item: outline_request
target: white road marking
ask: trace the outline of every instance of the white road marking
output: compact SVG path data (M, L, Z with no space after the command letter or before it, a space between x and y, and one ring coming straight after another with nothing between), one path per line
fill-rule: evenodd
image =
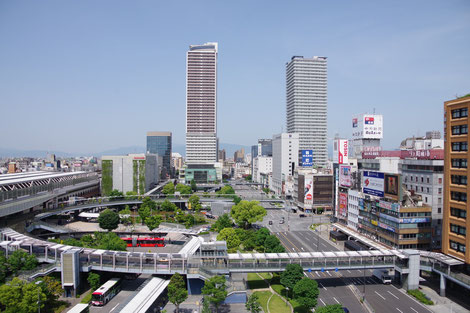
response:
M334 296L333 298L339 305L340 303Z
M119 303L115 305L117 306L115 306L109 311L110 313L115 309L116 309L119 304Z
M376 291L375 292L376 294L380 296L383 300L386 300L383 296Z
M349 273L351 273L351 271L349 270L346 271Z
M322 242L321 245L325 247L326 248L328 247L324 244Z
M415 308L410 307L410 309L417 313L419 312L414 309Z
M325 272L330 276L332 276L330 272L328 271Z
M402 313L404 312L399 309L397 307L396 310L397 310L401 313Z
M301 247L301 250L304 251L304 249L305 248Z
M400 299L398 297L389 291L387 292L397 299Z
M326 306L325 302L321 299L319 300L324 304L322 305Z
M324 289L327 290L326 286L325 288L320 282L320 286Z
M315 272L318 277L321 277L319 273L318 272L317 270L316 272Z

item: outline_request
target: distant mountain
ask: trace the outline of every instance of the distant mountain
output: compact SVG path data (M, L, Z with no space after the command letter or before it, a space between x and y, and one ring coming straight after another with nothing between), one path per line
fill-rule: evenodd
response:
M40 158L44 158L49 154L54 154L59 157L72 157L75 155L66 152L60 151L35 150L27 150L15 149L1 148L0 146L0 158L4 158L25 157Z

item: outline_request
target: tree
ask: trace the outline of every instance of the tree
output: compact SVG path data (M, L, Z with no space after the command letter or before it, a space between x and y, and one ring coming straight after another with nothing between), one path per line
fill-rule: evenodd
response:
M207 296L207 300L216 306L216 312L218 312L218 307L221 302L227 297L226 284L226 280L224 276L214 276L207 280L206 280L202 289L202 293Z
M256 231L256 235L255 242L258 247L264 247L264 245L266 238L270 235L270 231L266 228L262 228Z
M127 243L120 238L116 233L111 232L105 233L95 232L94 235L95 239L98 243L96 246L97 249L109 250L122 251L126 251L127 247Z
M242 199L239 197L235 195L233 198L233 201L236 205L239 204Z
M8 274L9 271L7 258L2 254L1 256L0 254L0 284L4 283L5 279Z
M193 179L190 184L191 184L191 188L192 192L196 192L197 190L197 186L195 180Z
M298 264L288 264L285 269L285 271L281 273L280 278L280 282L283 286L288 288L292 291L297 282L301 280L304 276L303 272L303 268Z
M286 250L282 246L279 240L276 236L272 235L268 235L270 236L267 236L264 243L265 251L265 252L270 253L276 253L283 252Z
M175 193L175 187L173 183L174 182L170 182L168 183L163 187L162 192L162 193L166 195L170 195Z
M46 296L46 303L50 306L52 306L57 299L63 294L63 290L61 284L59 280L49 276L46 276L38 280L41 281L40 286L42 291Z
M29 313L34 313L38 311L38 307L44 308L47 299L46 295L42 292L41 287L33 283L23 284L22 295L20 305L20 312ZM37 302L39 297L40 304Z
M247 300L246 305L245 303L245 308L252 313L260 313L261 311L261 306L259 302L259 298L258 295L253 293Z
M179 305L186 300L188 296L188 292L185 285L183 278L179 273L175 273L171 278L170 282L168 285L168 300L176 306L176 312L179 312Z
M131 212L129 207L130 206L126 205L124 210L119 211L119 216L122 224L128 225L132 224Z
M33 283L26 283L18 278L16 276L10 283L0 286L0 303L3 308L2 312L15 313L34 313L38 311L38 296L40 303L40 308L44 307L47 299L45 294L41 291L41 287L32 282Z
M206 300L204 296L202 300L203 303L201 313L212 313L209 306L209 301Z
M15 276L17 272L21 270L30 270L34 269L37 265L38 263L36 257L36 256L28 254L28 253L23 250L17 250L12 253L9 257L7 261L8 262L8 266Z
M175 188L176 190L177 191L181 193L179 194L191 194L191 186L188 186L180 183L178 184L177 184Z
M127 200L137 200L139 198L139 194L135 191L130 191L126 192L125 200L126 199Z
M194 224L195 223L195 219L193 215L191 214L187 214L185 220L184 224L187 229L191 228Z
M98 218L99 227L106 230L111 231L117 228L119 224L120 220L119 214L109 209L107 209L100 213L100 214Z
M188 201L191 205L191 209L195 211L199 212L202 206L201 206L200 202L200 198L196 195L192 195L188 200Z
M123 193L116 189L114 189L114 191L113 189L109 195L109 197L120 198L121 198L125 195Z
M306 278L308 277L304 277L296 283L293 289L294 294L294 298L302 305L310 310L317 305L317 298L319 294L318 285L316 281L312 279Z
M262 221L263 217L267 214L266 209L259 205L259 202L255 201L250 201L242 200L239 204L232 206L231 212L231 216L239 226L246 229L251 226L251 224L257 221Z
M100 287L101 283L100 281L101 279L100 275L96 273L90 272L88 275L87 281L90 286L90 288L94 291L98 289Z
M158 228L162 221L162 217L159 215L155 215L148 217L145 219L145 223L146 225L149 229L151 231L156 228Z
M170 202L167 198L161 205L161 209L164 211L176 211L177 207L174 203Z
M315 313L344 313L344 310L343 310L341 305L339 304L334 304L332 305L328 305L321 307L319 307L315 309Z
M224 214L220 216L219 216L215 223L213 224L212 229L217 232L219 232L223 229L232 227L232 221L228 214Z
M217 194L224 195L228 195L235 194L235 192L233 188L229 185L225 185L225 186L221 188L221 189L216 192Z
M239 247L240 243L241 243L239 238L236 234L236 233L235 229L231 228L223 228L217 236L217 240L222 240L226 241L228 250L229 249L235 249Z
M149 208L151 212L155 211L156 209L156 202L154 201L149 197L145 197L142 202L142 205L140 206L145 206Z

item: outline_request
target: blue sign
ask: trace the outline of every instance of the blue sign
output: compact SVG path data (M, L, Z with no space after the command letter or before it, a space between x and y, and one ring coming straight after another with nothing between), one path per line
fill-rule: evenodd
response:
M321 268L321 272L324 272L324 268Z
M301 166L305 167L309 167L313 166L313 150L301 150L302 159L301 162Z
M338 272L338 268L335 268L335 272Z
M363 181L362 179L363 187L363 192L370 195L380 197L384 197L384 173L371 171L364 171L363 174Z
M308 272L311 273L312 269L311 271L311 267L310 269L309 267Z

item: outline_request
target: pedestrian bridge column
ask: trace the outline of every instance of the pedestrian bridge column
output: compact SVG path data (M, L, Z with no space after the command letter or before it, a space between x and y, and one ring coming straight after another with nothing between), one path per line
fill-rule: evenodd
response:
M80 283L80 265L79 261L80 249L73 248L65 251L61 253L61 274L62 288L64 289L66 297L71 297L75 295Z
M440 274L440 296L445 297L446 281L446 279L444 275L442 274Z
M415 250L407 250L403 251L403 253L408 256L408 266L409 272L405 279L404 284L405 289L408 290L417 289L419 288L420 260L420 256L419 251Z

